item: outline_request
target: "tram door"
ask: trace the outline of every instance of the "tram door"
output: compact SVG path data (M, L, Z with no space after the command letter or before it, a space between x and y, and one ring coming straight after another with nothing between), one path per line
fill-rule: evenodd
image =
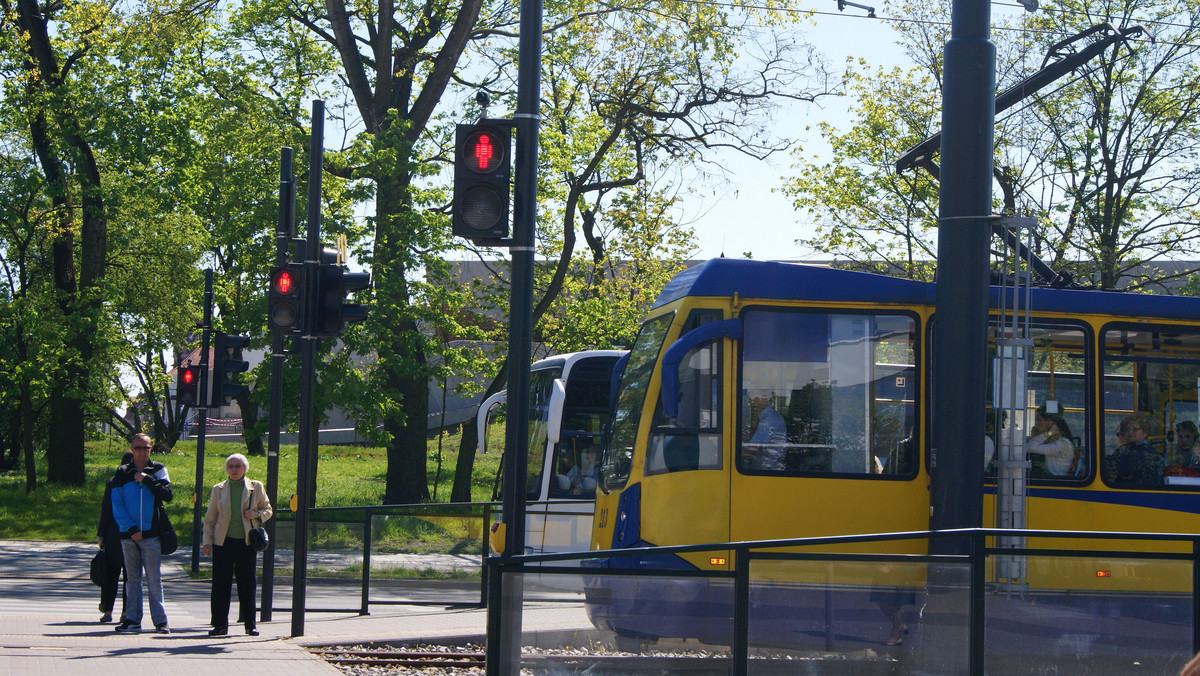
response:
M732 540L749 540L917 530L927 527L928 495L924 483L915 480L918 470L916 432L916 318L907 314L759 307L742 311L743 331L738 362L736 445L730 480Z

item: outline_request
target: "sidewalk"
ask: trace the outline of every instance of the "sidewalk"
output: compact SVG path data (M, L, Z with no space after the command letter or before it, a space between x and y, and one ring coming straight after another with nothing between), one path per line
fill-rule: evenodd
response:
M16 541L0 541L0 676L75 674L125 676L144 673L195 676L225 676L231 673L247 673L256 676L335 676L342 672L306 652L305 646L411 641L452 642L467 640L483 643L487 610L432 606L372 604L368 617L352 613L306 612L303 636L291 638L291 614L276 611L270 623L259 623L260 637L247 637L234 625L228 638L209 638L208 581L190 581L183 570L191 556L182 550L164 561L163 572L165 604L173 634L116 635L113 624L97 624L99 591L88 579L88 564L95 551L95 544ZM591 629L581 605L573 603L529 603L523 611L523 632L573 631ZM316 593L354 601L347 605L358 606L358 584L353 582L344 588L309 584L309 607ZM274 606L290 606L290 587L276 585Z

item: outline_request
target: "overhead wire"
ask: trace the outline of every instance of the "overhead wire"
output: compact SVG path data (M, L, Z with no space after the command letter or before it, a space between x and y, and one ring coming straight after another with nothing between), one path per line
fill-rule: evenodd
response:
M702 5L735 9L764 11L813 16L824 16L837 17L850 20L861 20L949 27L952 22L927 19L917 19L906 17L882 15L869 16L829 11L791 7L774 7L766 5L718 0L672 0L684 4ZM999 25L992 25L991 30L1015 33L1023 33L1046 36L1060 36L1058 31ZM1197 28L1197 25L1149 19L1138 19L1130 17L1129 21L1134 25L1170 27L1188 29ZM1151 37L1130 37L1127 41L1136 42L1147 42L1200 49L1199 43L1157 40ZM1087 17L1092 15L1081 12L1076 12L1054 8L1040 7L1037 12L1055 13L1065 16ZM992 0L991 5L1016 8L1023 6L1016 4Z

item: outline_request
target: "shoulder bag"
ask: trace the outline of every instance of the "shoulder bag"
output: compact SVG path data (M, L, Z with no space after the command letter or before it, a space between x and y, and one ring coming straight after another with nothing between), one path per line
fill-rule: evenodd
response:
M104 549L101 548L92 559L90 565L90 581L97 586L103 587L107 576L108 564L108 556Z
M160 501L158 501L159 518L158 531L160 540L161 554L165 556L173 553L177 550L178 544L177 534L169 519L164 507Z
M256 552L263 552L269 547L269 538L266 530L259 521L259 526L252 528L248 534L248 539L251 546Z

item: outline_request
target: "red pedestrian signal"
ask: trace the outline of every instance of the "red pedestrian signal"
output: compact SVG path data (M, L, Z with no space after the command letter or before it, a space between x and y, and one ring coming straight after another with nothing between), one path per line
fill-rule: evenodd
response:
M491 123L473 125L458 125L456 132L454 195L452 214L452 234L482 243L493 243L508 236L511 163L511 130Z
M271 328L288 333L299 333L302 329L302 294L304 271L302 264L294 263L272 269L269 278L268 309L268 318Z
M499 162L493 137L489 131L479 131L472 134L468 140L468 154L471 159L470 166L477 171L482 172L493 171Z
M177 369L176 400L183 406L197 406L201 405L200 386L200 365L182 365Z

